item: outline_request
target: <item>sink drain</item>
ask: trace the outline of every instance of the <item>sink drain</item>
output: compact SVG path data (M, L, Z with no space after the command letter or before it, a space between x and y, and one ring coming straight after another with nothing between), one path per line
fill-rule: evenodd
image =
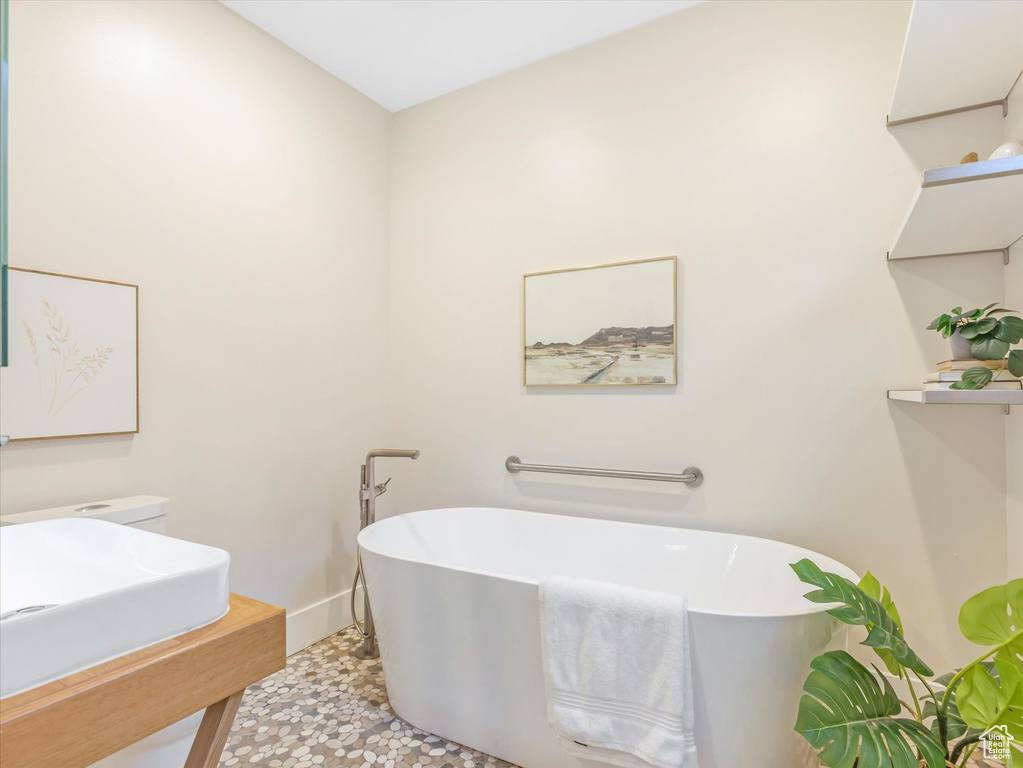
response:
M45 604L43 605L37 605L29 606L17 609L0 614L0 621L2 621L17 616L34 613L58 606L55 604Z

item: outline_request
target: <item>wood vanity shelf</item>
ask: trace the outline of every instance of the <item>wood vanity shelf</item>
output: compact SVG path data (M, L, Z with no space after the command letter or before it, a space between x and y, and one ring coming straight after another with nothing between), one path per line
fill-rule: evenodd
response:
M186 768L216 768L245 687L285 667L285 613L282 609L232 593L228 615L210 625L142 649L0 701L0 749L4 768L55 767L82 768L206 707L206 711L186 763Z

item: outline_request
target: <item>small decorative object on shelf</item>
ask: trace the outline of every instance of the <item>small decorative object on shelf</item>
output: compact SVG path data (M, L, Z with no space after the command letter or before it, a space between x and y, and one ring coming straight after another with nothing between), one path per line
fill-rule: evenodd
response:
M941 315L928 326L928 330L935 330L951 341L953 365L943 370L960 373L958 381L948 379L950 390L983 390L997 380L1009 384L1008 378L1023 378L1023 349L1011 350L1012 346L1019 344L1023 337L1023 318L1008 313L1015 311L999 307L994 303L982 309L975 309L965 312L959 306Z
M1023 139L1008 142L1000 146L992 152L988 159L992 160L1023 155Z
M869 571L858 584L836 574L825 572L807 558L791 566L800 580L817 588L804 596L812 602L838 604L826 613L846 624L865 627L867 635L862 644L873 649L890 674L903 680L911 703L901 700L886 675L865 666L844 650L829 651L812 659L794 729L815 748L822 763L833 768L956 768L966 766L974 754L1016 766L1023 757L1023 723L1020 719L1019 693L1023 680L1023 630L1017 618L1023 613L1023 578L988 588L967 600L959 612L959 628L965 638L981 648L978 657L955 671L939 676L907 645L901 616L890 593Z
M960 164L966 164L975 162L979 161L979 156L977 152L970 152L961 158Z

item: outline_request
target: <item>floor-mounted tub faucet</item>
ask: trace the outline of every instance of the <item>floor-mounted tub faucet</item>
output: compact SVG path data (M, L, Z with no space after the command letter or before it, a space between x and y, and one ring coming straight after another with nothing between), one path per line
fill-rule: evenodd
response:
M379 484L375 483L374 458L401 458L418 459L420 454L419 450L375 449L367 453L365 464L361 465L360 502L360 531L375 521L375 499L386 492L390 478ZM356 630L364 639L363 644L353 653L358 659L376 658L379 654L367 588L361 562L361 554L357 551L358 563L350 598L352 614ZM361 579L363 590L364 618L361 628L355 613L355 593Z

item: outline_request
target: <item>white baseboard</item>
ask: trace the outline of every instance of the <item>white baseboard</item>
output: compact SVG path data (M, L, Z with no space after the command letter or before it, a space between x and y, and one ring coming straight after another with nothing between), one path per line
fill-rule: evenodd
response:
M353 624L350 606L350 589L288 614L286 619L287 635L286 648L289 656ZM361 588L356 591L357 607L361 617Z

